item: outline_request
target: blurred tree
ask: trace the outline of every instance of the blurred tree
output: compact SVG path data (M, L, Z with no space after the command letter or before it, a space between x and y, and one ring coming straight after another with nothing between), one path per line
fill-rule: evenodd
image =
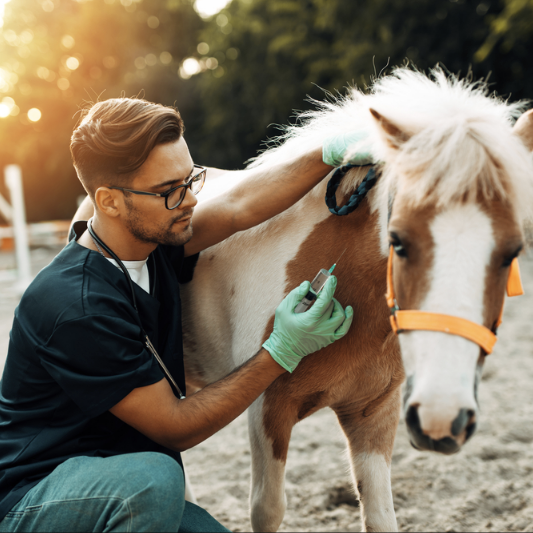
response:
M224 133L205 137L202 146L205 152L217 156L211 163L223 167L236 166L255 154L265 136L265 128L272 123L284 124L294 108L304 108L308 106L304 101L306 95L321 99L325 96L314 84L328 91L342 90L350 81L362 88L385 67L402 64L407 58L423 70L440 63L451 72L466 75L470 70L476 79L487 76L492 70L491 81L496 81L494 88L504 95L513 92L513 98L524 97L529 86L519 85L509 71L509 62L525 70L529 60L518 50L519 36L508 48L504 61L499 54L485 55L474 62L474 56L493 31L504 5L495 0L316 0L234 0L204 30L201 37L205 43L203 60L209 68L201 76L200 85L207 131ZM505 0L509 3L525 3L533 0ZM531 35L530 29L524 28L524 36ZM269 128L270 135L276 135L275 128Z
M203 23L193 8L193 0L152 0L142 3L131 0L90 0L86 1L64 0L15 0L7 4L0 41L0 115L10 114L0 120L0 168L9 163L22 165L28 219L70 218L76 208L75 197L83 192L70 161L69 138L78 120L77 112L83 102L144 92L148 99L171 104L178 100L190 100L190 91L183 90L183 80L177 75L181 61L195 51L198 31Z
M482 63L492 63L498 83L504 86L507 93L511 93L513 98L533 98L533 63L532 59L533 43L533 0L503 0L503 10L497 15L490 19L490 30L486 39L474 56L475 61Z

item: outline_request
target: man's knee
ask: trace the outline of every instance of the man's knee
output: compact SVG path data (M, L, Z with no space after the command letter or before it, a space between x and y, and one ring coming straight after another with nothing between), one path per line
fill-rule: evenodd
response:
M128 494L126 503L132 514L138 516L143 516L151 525L151 530L170 530L177 531L182 518L185 502L184 498L185 488L183 469L175 460L164 454L145 452L147 453L132 454L133 463L138 467L129 471L131 476L128 480Z
M164 454L151 452L132 454L136 466L129 481L140 491L144 491L153 492L158 494L175 495L175 497L183 499L185 490L184 473L182 467L172 458Z

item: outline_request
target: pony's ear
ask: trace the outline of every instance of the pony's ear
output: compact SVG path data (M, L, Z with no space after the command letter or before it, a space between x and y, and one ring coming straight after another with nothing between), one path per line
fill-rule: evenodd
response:
M378 122L381 132L390 148L397 149L404 143L409 140L410 136L396 125L375 110L371 108L369 110L373 117Z
M521 115L516 123L513 128L513 133L518 136L529 150L533 152L533 109L526 112Z

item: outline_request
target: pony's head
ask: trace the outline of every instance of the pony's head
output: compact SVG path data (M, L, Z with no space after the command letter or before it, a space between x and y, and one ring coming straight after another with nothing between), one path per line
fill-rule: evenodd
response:
M383 235L392 249L392 282L398 307L405 310L415 310L459 317L494 330L501 312L510 265L524 247L523 224L533 204L533 166L530 151L533 147L533 114L526 114L512 127L513 119L521 110L519 105L511 105L488 95L485 87L447 78L441 71L434 71L432 80L417 72L401 69L375 83L373 94L362 97L374 122L374 152L384 163L380 187ZM399 337L407 380L404 397L404 410L412 444L417 448L448 453L456 452L475 430L478 406L476 393L486 352L476 343L462 336L439 331L403 331Z

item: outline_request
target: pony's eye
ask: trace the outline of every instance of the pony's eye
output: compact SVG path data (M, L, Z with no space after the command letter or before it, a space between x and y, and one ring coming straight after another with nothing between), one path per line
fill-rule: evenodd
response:
M510 266L512 262L519 254L522 249L522 246L520 246L514 253L510 255L505 258L501 266L505 268Z
M391 232L389 236L390 238L390 244L393 248L396 254L400 257L407 257L407 252L397 235L397 234Z
M502 266L505 267L509 267L514 259L514 257L510 258L507 258L503 261Z
M393 248L396 254L400 257L406 257L407 255L407 253L405 249L401 243L395 243L397 244L393 244Z

